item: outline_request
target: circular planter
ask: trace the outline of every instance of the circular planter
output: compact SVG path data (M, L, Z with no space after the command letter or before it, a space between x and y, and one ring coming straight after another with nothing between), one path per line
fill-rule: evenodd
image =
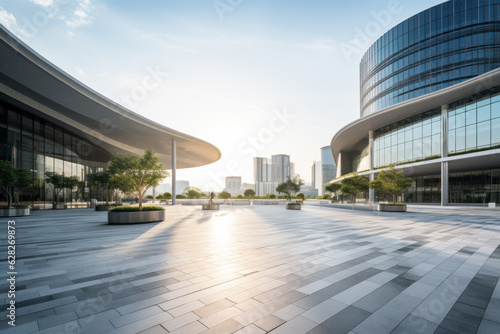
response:
M160 211L147 211L125 212L108 212L108 224L128 224L147 223L163 221L165 218L165 209Z
M219 204L202 204L202 210L219 210Z
M286 209L289 210L301 210L301 204L295 203L286 203Z
M30 214L30 208L27 206L20 206L16 207L0 207L0 217L12 217L29 216Z
M407 211L407 207L405 203L405 205L380 205L379 203L378 210L378 211L389 212L405 212Z

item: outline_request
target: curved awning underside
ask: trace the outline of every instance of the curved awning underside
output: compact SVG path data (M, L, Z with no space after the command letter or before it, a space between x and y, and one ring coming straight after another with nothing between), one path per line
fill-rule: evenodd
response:
M337 132L332 139L330 146L336 163L340 152L351 152L355 146L359 142L368 135L369 131L374 131L391 124L450 103L500 85L500 68L455 85L393 106L378 112L359 119L347 125Z
M207 142L163 126L137 114L115 103L86 86L49 62L34 51L0 25L0 93L3 98L14 104L21 106L67 130L80 135L110 152L141 154L146 147L155 151L160 159L167 167L171 166L172 148L172 140L177 142L177 168L187 168L200 166L212 163L220 159L221 153L218 148Z

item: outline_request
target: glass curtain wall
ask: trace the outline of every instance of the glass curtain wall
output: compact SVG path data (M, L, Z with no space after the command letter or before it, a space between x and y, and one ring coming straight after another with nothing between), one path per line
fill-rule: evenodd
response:
M397 123L392 124L375 132L374 149L374 164L375 168L386 166L392 164L408 162L427 158L438 157L441 155L441 109L439 108L410 118Z
M401 102L445 88L500 67L500 0L481 1L463 0L454 0L445 2L422 12L404 21L387 32L371 46L363 57L360 65L361 79L361 116L365 116Z
M0 159L10 161L16 168L25 168L33 172L34 182L32 187L14 193L14 200L25 205L30 205L35 209L50 209L55 199L55 195L53 187L45 181L45 172L53 172L70 176L76 176L80 181L84 181L87 174L104 170L111 157L110 153L84 139L49 122L37 117L26 111L19 109L0 100ZM83 187L77 187L73 189L63 189L58 192L58 201L71 205L83 201ZM0 205L6 204L5 194L1 193L0 198Z

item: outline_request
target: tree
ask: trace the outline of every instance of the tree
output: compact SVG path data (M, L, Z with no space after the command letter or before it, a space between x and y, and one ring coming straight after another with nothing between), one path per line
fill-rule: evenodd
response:
M334 183L330 183L325 186L325 189L331 193L332 195L337 193L342 188L342 184L338 182Z
M148 189L156 187L170 174L164 168L163 164L161 163L152 150L146 148L142 156L135 154L123 155L118 153L114 155L109 167L109 171L113 175L113 179L116 183L118 188L123 192L127 194L136 193L139 200L139 207L142 211L142 199Z
M385 196L390 195L393 199L393 204L397 203L396 202L396 197L402 193L402 190L406 189L412 186L413 179L407 177L403 174L403 170L396 170L393 164L389 169L381 171L378 175L376 179L370 182L370 187L378 191L381 195Z
M296 196L297 198L303 201L305 200L305 195L302 193L298 193Z
M146 199L151 200L153 199L153 195L148 195L147 194Z
M355 175L341 180L341 185L342 185L341 189L342 193L352 195L353 207L355 204L355 199L357 194L368 191L369 187L369 182L367 178L355 174Z
M203 194L195 189L189 189L186 194L188 199L199 199Z
M185 199L188 197L185 195L181 194L177 194L176 197L176 199Z
M227 199L231 198L231 194L230 193L226 191L222 191L221 194L220 192L218 197L222 199Z
M110 191L114 191L117 187L117 183L114 181L113 176L108 170L99 172L87 175L87 180L90 185L102 189L105 193L106 205L109 205L109 195Z
M169 192L165 192L163 195L163 199L165 199L167 204L168 204L168 201L172 199L172 194Z
M240 194L235 197L238 199L243 199L243 196Z
M277 196L273 193L268 193L267 195L266 193L266 198L271 199L276 199Z
M252 189L246 189L244 192L244 196L248 198L250 198L256 195L255 191Z
M296 175L293 179L293 180L289 178L286 182L280 183L276 189L277 192L280 193L286 194L287 199L289 202L292 196L300 191L302 185L304 184L299 175Z
M79 179L75 176L71 176L67 177L63 174L59 174L54 172L46 172L45 174L47 183L51 184L54 190L54 202L58 204L58 198L61 191L66 188L71 189L75 188L80 183Z
M10 161L1 160L0 163L0 186L6 195L7 197L8 207L12 207L12 192L15 188L22 189L32 186L33 182L33 177L32 172L27 169L19 168L15 168Z

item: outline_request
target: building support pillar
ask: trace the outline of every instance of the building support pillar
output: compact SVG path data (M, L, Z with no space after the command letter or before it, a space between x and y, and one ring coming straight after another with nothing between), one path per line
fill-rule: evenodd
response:
M374 180L375 176L373 172L374 166L374 131L372 130L370 131L369 132L369 167L370 173L369 178L370 182ZM374 204L374 189L370 188L369 191L369 204L372 205Z
M441 108L441 158L447 158L449 149L448 144L448 105L442 105ZM449 167L447 161L441 161L441 206L447 206L449 203Z
M172 205L175 205L176 203L176 156L176 140L173 140L172 143Z
M449 187L448 189L449 179L448 162L441 162L441 206L448 206L449 202Z
M369 190L369 203L370 205L374 205L374 199L375 201L374 194L374 190L375 189L371 188ZM375 179L375 175L374 173L370 173L369 178L370 182L374 180Z

